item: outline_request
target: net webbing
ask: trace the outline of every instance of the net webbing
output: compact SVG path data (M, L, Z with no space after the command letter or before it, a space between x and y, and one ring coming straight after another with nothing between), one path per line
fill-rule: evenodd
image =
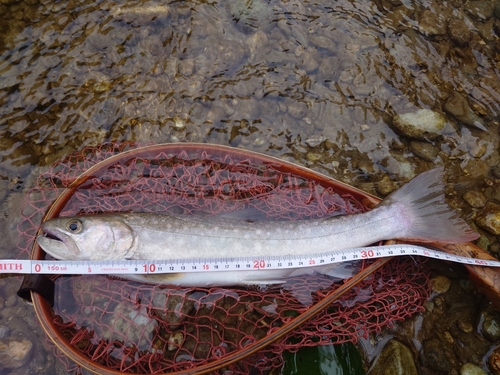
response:
M92 361L123 372L144 374L173 372L214 361L270 334L306 310L339 285L324 275L291 278L283 287L254 288L177 288L144 284L98 276L59 277L56 282L55 321L63 335ZM352 195L336 193L332 188L296 174L280 172L271 165L254 165L244 158L232 156L215 156L201 151L196 153L181 152L174 155L161 152L150 158L133 158L98 172L79 186L61 212L61 216L118 211L213 215L227 214L234 211L250 212L259 219L290 220L360 212L365 209ZM402 258L393 260L291 334L256 354L224 369L219 373L265 373L282 365L282 350L294 351L301 347L334 343L353 342L420 311L428 295L428 271L419 259ZM28 252L43 216L52 201L83 172L100 161L136 146L132 144L106 144L99 147L88 147L72 154L40 176L36 187L28 194L23 210L24 221L19 224L20 239L18 244L20 251Z

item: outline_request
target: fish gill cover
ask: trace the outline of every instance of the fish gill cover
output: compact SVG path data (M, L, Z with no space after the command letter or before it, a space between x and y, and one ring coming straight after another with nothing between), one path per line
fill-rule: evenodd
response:
M116 371L139 374L168 373L193 368L219 359L267 336L309 309L342 284L320 275L291 278L284 287L254 288L181 288L144 284L101 276L83 276L57 277L53 319L63 335L91 361ZM291 220L360 212L367 209L351 195L337 193L331 188L297 174L280 172L273 164L257 165L235 152L223 156L200 150L196 152L165 153L159 152L151 158L132 157L125 161L97 171L90 178L80 185L63 208L61 216L107 212L156 212L182 214L220 215L237 211L259 213L261 218L276 220ZM297 329L253 355L222 369L219 373L266 373L283 365L283 350L297 351L300 347L335 343L354 342L410 316L421 310L429 292L428 282L429 272L419 259L399 258L391 261ZM114 155L138 147L128 143L87 147L68 156L39 177L37 184L27 196L22 213L25 219L18 227L20 234L18 246L21 252L29 252L43 216L54 199L80 175L94 165ZM79 368L66 362L69 371L79 372Z

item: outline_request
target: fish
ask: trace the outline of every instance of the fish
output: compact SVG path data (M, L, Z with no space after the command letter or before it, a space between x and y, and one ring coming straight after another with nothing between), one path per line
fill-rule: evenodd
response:
M383 240L402 239L417 242L460 243L476 240L480 236L445 202L442 166L422 173L391 194L373 209L366 212L318 219L279 221L264 220L251 222L220 217L208 217L192 215L170 215L155 213L112 213L55 218L45 221L41 226L42 233L37 238L37 242L46 253L59 260L107 260L130 259L159 260L249 257L257 259L271 255L302 255L341 251L346 249L367 246ZM337 265L316 266L282 270L252 270L119 276L138 281L187 287L278 284L290 277L317 272L338 278L350 277L357 267Z

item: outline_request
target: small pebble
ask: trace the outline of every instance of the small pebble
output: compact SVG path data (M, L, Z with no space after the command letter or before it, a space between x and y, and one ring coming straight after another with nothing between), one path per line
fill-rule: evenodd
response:
M481 332L488 340L492 342L496 342L500 337L500 327L498 319L499 318L498 314L493 313L486 311L481 314L482 319Z
M380 195L385 197L398 188L397 184L395 183L391 179L388 175L384 175L381 180L377 183L376 188L377 193Z
M387 374L402 375L417 375L417 371L414 358L411 350L405 345L396 340L392 339L385 346L377 358L370 372L371 375L383 375Z
M323 157L320 153L307 152L305 157L307 161L312 162L316 162L320 161Z
M459 327L462 332L466 333L470 333L472 332L474 328L472 324L470 322L460 321L459 320L458 325Z
M26 363L29 358L29 354L33 346L33 345L29 340L25 339L18 341L14 339L8 338L0 340L0 363L3 367L8 368L16 368L20 367Z
M467 191L462 197L466 202L467 204L473 208L480 208L484 207L487 201L487 198L482 192L478 191L470 190L472 191Z
M431 284L432 290L434 293L441 294L446 293L449 289L451 285L451 283L450 279L445 276L440 275L431 279Z
M465 363L460 369L460 374L463 375L487 375L487 373L479 367L471 363Z
M489 232L494 235L500 235L500 206L497 205L490 202L485 207L480 215L476 219L476 224Z
M182 332L178 331L174 331L171 335L168 340L168 344L167 349L169 351L173 351L179 348L182 344L184 340L184 336Z
M413 154L419 158L426 161L432 162L437 157L438 153L437 148L427 142L415 141L411 141L409 147Z
M467 142L467 147L470 155L475 158L480 158L486 153L487 149L487 144L482 142L474 141L469 141L471 142Z
M446 123L444 116L437 112L427 109L419 109L413 112L395 115L392 120L392 124L396 130L406 137L424 140L428 139L432 140L441 135Z
M498 346L493 349L488 359L488 365L491 372L495 375L500 375L500 346Z
M472 36L472 34L469 28L462 19L452 18L448 24L448 32L452 41L459 46L463 46L469 42Z
M310 147L315 147L321 144L325 139L326 138L321 135L313 135L305 140L305 143Z

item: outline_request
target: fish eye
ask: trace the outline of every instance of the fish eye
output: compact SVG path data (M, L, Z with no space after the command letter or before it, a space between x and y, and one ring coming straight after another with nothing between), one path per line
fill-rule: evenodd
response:
M82 224L81 221L77 220L71 220L66 225L68 230L73 233L77 233L81 232L82 228Z

